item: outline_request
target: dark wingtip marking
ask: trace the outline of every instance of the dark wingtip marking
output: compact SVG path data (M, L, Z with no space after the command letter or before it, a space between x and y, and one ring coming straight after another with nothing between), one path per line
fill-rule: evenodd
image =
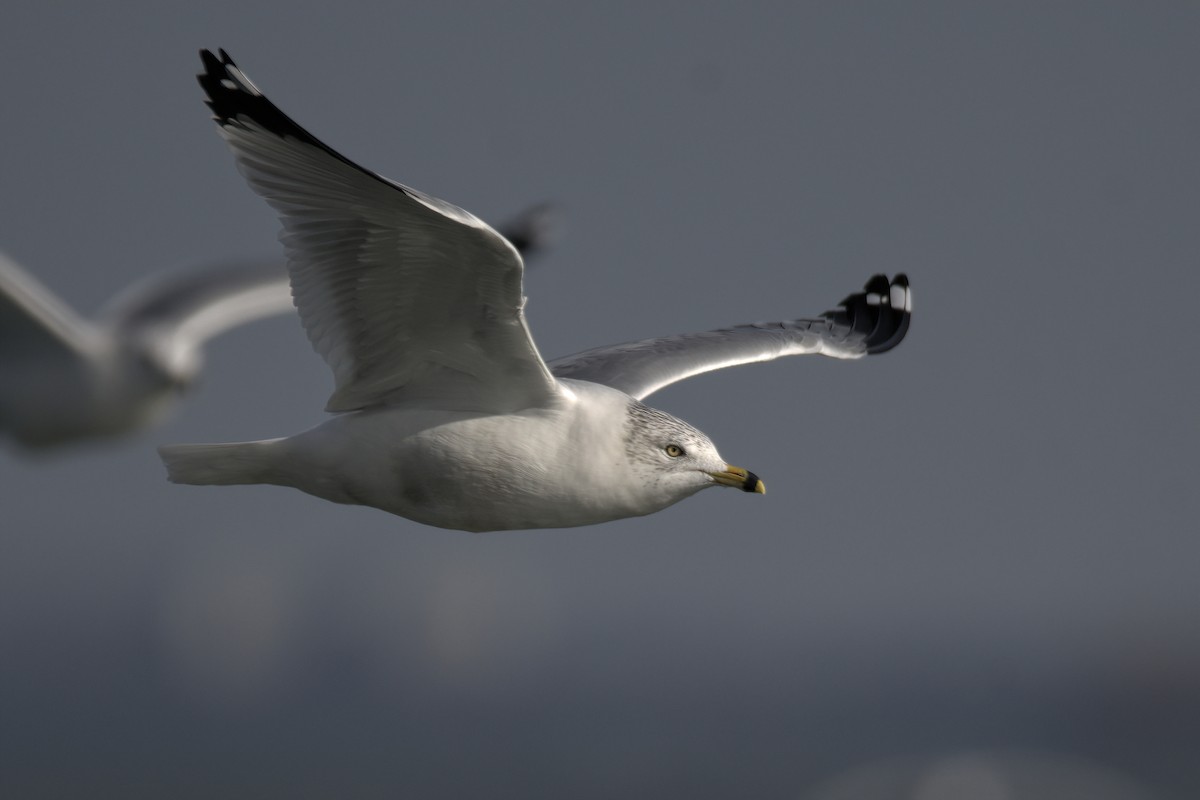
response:
M862 291L848 296L841 302L840 307L826 312L823 316L838 324L847 326L855 333L862 336L868 354L879 354L894 348L905 338L911 322L911 292L907 276L902 272L890 280L884 274L877 274L868 279Z
M505 238L526 258L537 254L551 245L557 237L556 232L557 224L556 215L557 208L553 203L545 202L531 207L499 229L499 233Z
M207 96L206 103L212 111L217 122L222 125L236 124L239 118L246 118L265 129L279 136L291 136L326 149L323 145L282 112L253 86L224 49L218 50L219 57L205 48L200 54L205 71L197 75L197 80Z
M281 111L257 88L223 49L218 49L219 57L206 49L200 49L200 55L205 71L197 75L197 80L207 96L206 103L213 113L214 120L223 127L236 126L244 119L281 138L291 138L317 148L350 167L407 193L412 193L408 189L385 179L355 163L326 145Z

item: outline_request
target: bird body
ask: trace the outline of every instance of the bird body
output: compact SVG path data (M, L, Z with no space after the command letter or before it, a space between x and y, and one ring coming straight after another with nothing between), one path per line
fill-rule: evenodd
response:
M685 423L641 405L622 392L598 384L567 379L554 403L504 415L475 412L389 406L341 414L296 436L254 442L167 447L162 450L172 482L220 484L262 483L289 486L333 502L366 505L437 527L476 531L579 526L653 513L715 483L710 474L729 470L706 437ZM686 447L688 462L665 454L666 444ZM656 415L657 428L638 418L642 408Z

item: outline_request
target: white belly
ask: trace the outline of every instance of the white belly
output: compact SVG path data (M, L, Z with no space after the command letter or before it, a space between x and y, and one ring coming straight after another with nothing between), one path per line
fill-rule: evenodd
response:
M600 406L613 412L597 414L597 400L591 396L587 414L579 413L579 403L565 402L558 408L529 410L515 415L483 416L465 413L389 408L343 415L284 442L280 456L281 478L270 482L288 484L331 501L369 505L431 526L474 531L576 526L650 513L682 498L666 499L635 480L595 491L600 470L610 479L615 467L620 472L627 457L617 425L624 425L626 397L615 390L595 386Z

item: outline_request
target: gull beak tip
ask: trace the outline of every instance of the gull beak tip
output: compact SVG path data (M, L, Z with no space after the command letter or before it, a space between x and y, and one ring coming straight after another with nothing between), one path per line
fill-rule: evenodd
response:
M754 473L742 468L726 464L726 469L722 471L709 473L716 483L738 489L748 493L765 494L766 490L763 481Z

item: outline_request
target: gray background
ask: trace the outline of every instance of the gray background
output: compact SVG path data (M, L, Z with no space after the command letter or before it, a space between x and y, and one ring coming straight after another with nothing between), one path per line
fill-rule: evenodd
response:
M213 342L202 384L165 426L122 441L33 461L0 451L0 795L19 796L832 797L859 773L976 754L975 765L1029 757L1098 779L1117 796L1200 796L1200 665L1196 469L1200 433L1195 310L1200 293L1199 7L1188 3L816 4L315 3L5 3L0 13L0 246L82 312L148 272L278 251L274 216L240 179L200 100L197 47L224 47L282 109L352 160L497 221L543 198L562 204L564 237L527 277L530 326L547 357L613 341L821 312L877 271L910 273L917 312L909 340L889 355L854 363L800 358L698 377L664 391L653 402L706 430L730 460L764 476L767 497L710 491L656 516L579 529L475 536L445 531L271 487L204 489L166 484L154 444L284 436L317 423L332 380L291 316L253 324ZM892 776L846 796L933 798L947 784Z

